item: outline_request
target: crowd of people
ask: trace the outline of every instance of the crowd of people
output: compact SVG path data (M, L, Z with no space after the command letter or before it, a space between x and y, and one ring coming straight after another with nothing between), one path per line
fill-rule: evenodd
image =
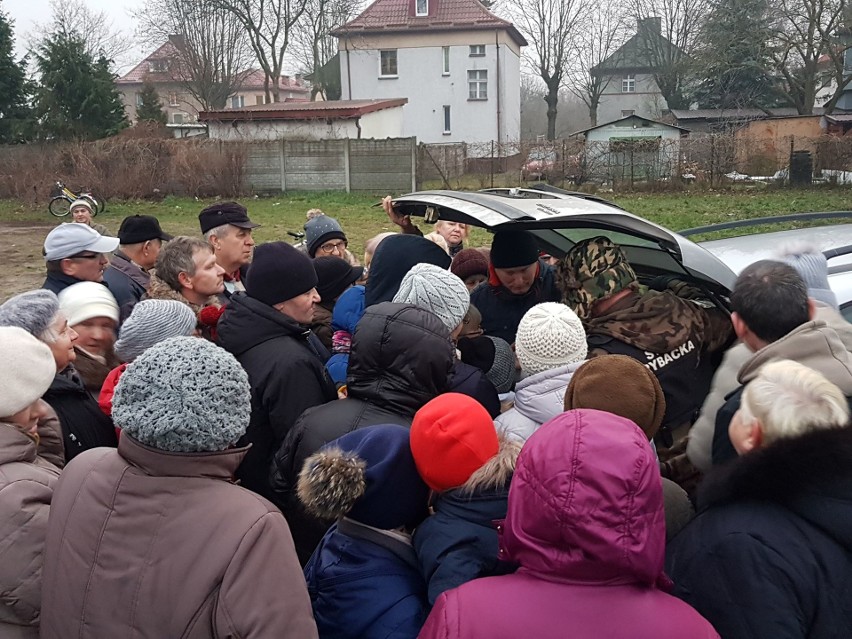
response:
M0 637L465 638L823 638L852 636L848 583L852 583L852 328L838 312L822 254L803 246L749 266L737 278L727 310L693 281L635 273L624 249L603 235L578 241L564 256L545 255L530 231L498 230L488 247L471 247L466 225L442 220L425 234L386 197L383 209L400 230L370 238L362 261L351 252L342 224L315 208L308 212L302 245L274 241L255 246L249 211L238 202L218 202L199 212L199 236L169 236L152 215L127 216L113 238L75 201L74 222L57 225L44 239L44 287L13 296L0 306L0 510L2 521Z

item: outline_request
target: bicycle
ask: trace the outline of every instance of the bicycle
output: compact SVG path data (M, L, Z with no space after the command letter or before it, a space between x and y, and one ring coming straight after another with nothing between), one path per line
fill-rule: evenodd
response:
M60 181L55 182L55 194L51 199L48 207L51 214L57 217L63 217L69 214L70 210L70 204L76 200L81 199L90 203L92 207L92 213L93 217L104 210L106 205L106 200L97 196L90 191L84 189L76 194L67 187Z

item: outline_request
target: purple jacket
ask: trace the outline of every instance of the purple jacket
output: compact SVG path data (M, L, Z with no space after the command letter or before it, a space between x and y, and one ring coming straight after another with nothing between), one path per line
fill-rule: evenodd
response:
M419 637L423 639L439 638L494 639L523 637L590 639L702 639L719 638L713 627L692 608L660 589L672 583L663 574L665 530L661 481L655 456L640 428L628 420L604 412L584 409L565 412L545 424L528 439L520 455L510 489L507 517L501 528L500 558L520 564L516 574L475 580L440 595Z

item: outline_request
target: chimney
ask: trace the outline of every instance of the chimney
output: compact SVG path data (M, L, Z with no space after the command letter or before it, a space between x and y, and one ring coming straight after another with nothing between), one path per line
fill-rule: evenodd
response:
M647 35L654 35L659 36L661 33L661 27L662 19L658 16L653 16L643 19L639 19L637 25L637 32Z

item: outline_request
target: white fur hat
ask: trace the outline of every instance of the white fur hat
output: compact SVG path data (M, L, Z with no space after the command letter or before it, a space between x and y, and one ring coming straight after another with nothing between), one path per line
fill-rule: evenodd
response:
M518 326L515 345L515 351L523 371L528 374L535 374L585 360L587 356L587 348L586 336L581 320L569 307L562 303L548 302L533 306L524 316Z
M0 370L0 417L8 417L19 412L41 397L48 389L56 374L56 365L50 348L23 329L16 327L0 327L0 361L4 362Z

